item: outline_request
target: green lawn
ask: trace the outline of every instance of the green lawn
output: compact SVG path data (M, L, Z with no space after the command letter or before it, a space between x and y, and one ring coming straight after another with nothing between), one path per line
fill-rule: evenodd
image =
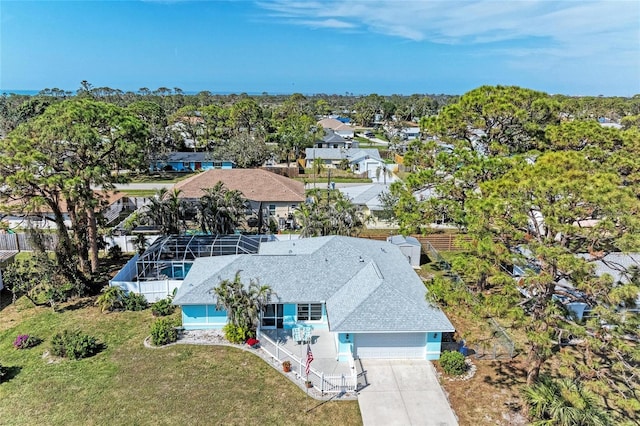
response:
M0 384L0 403L1 423L6 425L49 424L56 425L159 424L362 424L357 401L333 401L325 403L306 399L304 392L255 355L235 348L212 346L178 345L155 349L144 348L143 341L153 320L150 311L102 314L89 299L62 307L61 312L54 312L49 308L32 308L21 299L16 306L10 305L0 311L0 363L12 370L10 379ZM65 328L76 328L94 336L107 347L94 357L78 361L53 359L42 355L48 350L51 336ZM12 343L16 336L25 332L45 339L39 346L25 350L14 350ZM305 414L307 406L314 409ZM2 301L10 297L5 293Z
M176 183L189 177L193 176L194 172L162 172L164 173L146 174L138 174L131 176L131 183Z
M157 191L158 190L151 190L129 189L122 189L118 191L133 197L145 197L150 198L156 195Z

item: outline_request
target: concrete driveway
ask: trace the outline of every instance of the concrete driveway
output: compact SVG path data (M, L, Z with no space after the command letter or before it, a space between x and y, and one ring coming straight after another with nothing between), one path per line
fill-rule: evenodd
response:
M425 425L449 426L458 425L457 419L438 381L435 369L429 361L423 360L362 360L362 366L366 373L366 377L369 385L360 392L358 399L364 426L389 425Z

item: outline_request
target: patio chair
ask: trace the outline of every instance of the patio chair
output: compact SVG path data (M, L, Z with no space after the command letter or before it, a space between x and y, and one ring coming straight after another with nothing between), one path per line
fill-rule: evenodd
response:
M313 328L312 326L304 326L303 331L303 341L306 343L310 343L311 339L311 335Z
M292 329L292 339L299 344L300 344L303 339L303 331L302 327L297 326L293 328Z

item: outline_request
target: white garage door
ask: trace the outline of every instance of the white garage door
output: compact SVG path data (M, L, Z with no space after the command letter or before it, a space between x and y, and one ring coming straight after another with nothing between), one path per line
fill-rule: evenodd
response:
M365 359L426 359L425 351L426 337L425 333L364 333L355 335L355 344L357 357Z

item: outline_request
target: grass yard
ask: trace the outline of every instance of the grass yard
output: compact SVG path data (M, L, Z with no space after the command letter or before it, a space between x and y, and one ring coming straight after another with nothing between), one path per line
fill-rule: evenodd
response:
M4 425L50 424L81 425L136 424L140 425L205 424L362 424L357 401L334 401L323 403L312 399L307 400L304 392L255 355L235 348L214 346L177 345L155 349L144 348L143 343L153 319L150 310L139 312L121 312L102 314L94 305L91 297L61 306L57 313L48 308L34 308L21 298L16 304L0 307L0 364L10 368L10 379L0 384L0 411ZM79 329L95 337L107 347L96 356L78 361L54 359L43 354L48 350L51 337L66 328ZM40 345L30 349L16 350L12 344L17 335L27 333L45 339ZM10 301L10 295L3 293L2 302ZM306 415L307 406L313 409Z
M154 190L148 190L132 189L126 188L128 189L120 189L119 192L123 193L131 197L145 197L150 198L156 195L157 191L158 190L152 189Z

